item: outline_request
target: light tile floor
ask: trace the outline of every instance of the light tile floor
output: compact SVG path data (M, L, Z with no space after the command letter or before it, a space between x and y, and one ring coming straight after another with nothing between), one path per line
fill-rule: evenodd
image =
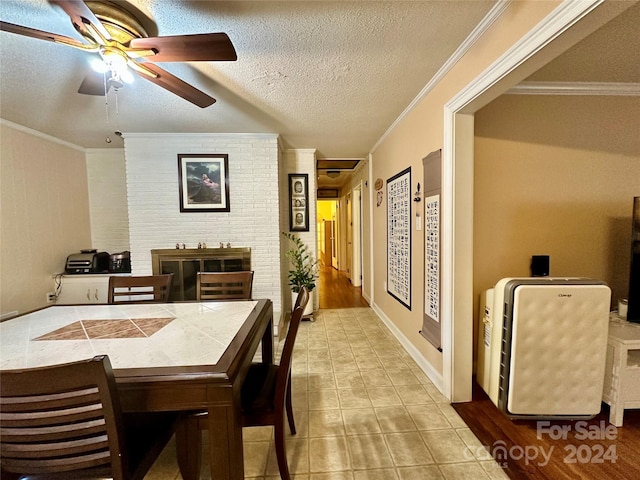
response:
M323 309L315 313L314 321L302 323L295 345L292 372L293 400L297 435L287 437L287 454L290 471L295 480L419 480L436 479L459 480L504 479L508 478L451 406L370 308ZM244 428L245 478L257 480L273 480L279 478L271 427ZM175 458L175 445L170 443L147 476L147 480L181 479ZM208 464L203 457L202 479L210 479Z

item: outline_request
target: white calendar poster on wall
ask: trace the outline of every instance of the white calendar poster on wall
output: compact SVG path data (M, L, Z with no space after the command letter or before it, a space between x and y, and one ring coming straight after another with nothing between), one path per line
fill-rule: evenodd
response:
M439 236L440 228L440 195L433 195L425 198L425 210L424 214L425 232L425 313L434 320L439 322L439 275L440 267L439 263L440 253L439 249L440 245L440 240Z
M411 184L411 169L408 168L387 180L387 292L411 311Z
M442 338L440 316L440 276L441 266L440 262L441 252L440 242L441 238L442 192L441 186L442 172L442 153L440 149L432 152L423 159L424 203L421 213L424 217L424 289L423 322L420 334L436 347L440 351L442 351Z

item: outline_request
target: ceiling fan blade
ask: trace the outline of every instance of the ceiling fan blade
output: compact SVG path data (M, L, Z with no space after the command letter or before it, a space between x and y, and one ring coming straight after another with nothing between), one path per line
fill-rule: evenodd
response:
M155 55L146 58L151 61L158 62L197 61L237 61L237 55L234 47L226 33L209 33L207 34L200 34L139 38L132 39L128 46L133 49L152 49L156 51Z
M105 74L93 71L89 71L79 88L77 93L98 96L105 96L105 84L106 82L107 92L111 86L108 81L111 76L111 72L103 73Z
M144 69L146 69L157 75L155 78L144 74L140 74L141 77L164 88L169 91L200 107L204 108L213 104L216 100L203 92L154 64L149 62L142 63Z
M70 37L65 36L52 33L31 28L0 21L0 30L29 37L68 45L82 48L86 45Z
M80 28L81 33L86 27L87 22L92 25L104 39L108 40L112 39L109 33L95 15L82 0L49 0L50 3L57 5L65 11L75 25Z

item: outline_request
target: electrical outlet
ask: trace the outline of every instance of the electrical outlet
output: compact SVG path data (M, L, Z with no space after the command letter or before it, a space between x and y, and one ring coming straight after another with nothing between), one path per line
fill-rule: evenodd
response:
M46 301L47 303L51 303L55 302L56 298L56 296L54 292L48 292L46 295Z

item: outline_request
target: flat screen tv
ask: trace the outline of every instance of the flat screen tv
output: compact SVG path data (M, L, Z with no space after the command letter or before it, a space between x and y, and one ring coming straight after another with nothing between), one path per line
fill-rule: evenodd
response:
M631 252L631 261L629 287L627 321L640 323L640 197L635 197L633 206L632 225Z

